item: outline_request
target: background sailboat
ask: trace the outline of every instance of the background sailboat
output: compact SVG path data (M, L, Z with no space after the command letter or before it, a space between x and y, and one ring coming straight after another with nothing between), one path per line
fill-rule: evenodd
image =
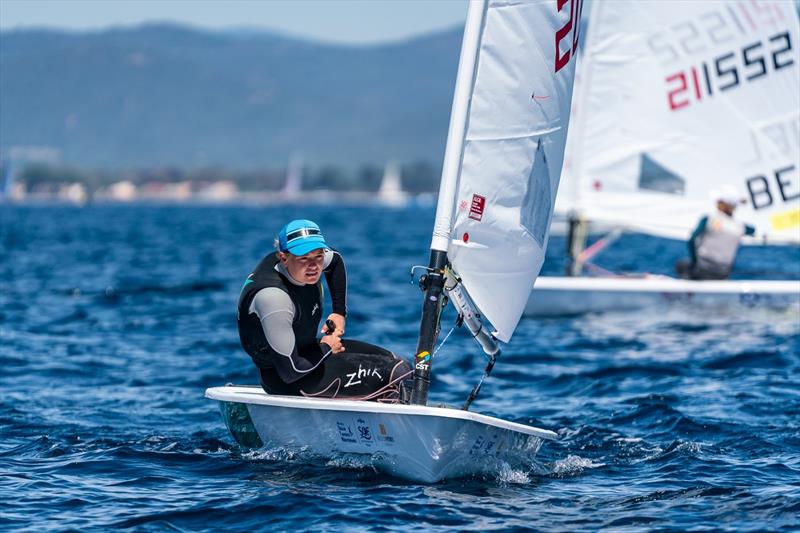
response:
M700 217L714 209L716 192L733 185L748 202L736 211L736 218L758 228L753 244L800 244L800 58L798 18L792 3L768 0L729 3L705 1L677 2L639 1L594 2L576 84L573 121L557 207L580 220L668 238L687 240ZM525 312L532 315L556 314L636 307L673 298L677 294L699 294L701 300L735 302L739 299L781 305L800 301L800 281L749 281L693 282L660 277L641 279L581 279L540 277Z
M422 283L425 294L415 366L414 387L410 405L274 396L256 387L223 387L208 389L205 396L220 401L224 419L237 440L244 445L268 445L330 457L339 454L365 455L375 466L402 477L425 482L491 470L499 464L530 464L544 439L556 438L553 432L477 414L463 410L426 406L440 316L446 291L473 334L493 356L498 350L497 340L508 341L516 328L528 294L518 288L531 286L543 261L566 140L578 34L572 31L580 16L580 1L555 0L518 2L486 1L469 3L431 247L431 260Z
M401 172L400 165L395 161L389 161L386 165L377 196L377 201L383 205L387 206L398 207L406 205L410 202L410 196L402 189Z
M302 181L304 162L302 156L297 153L293 153L290 157L286 173L286 180L283 187L278 194L279 199L286 202L295 202L299 200L302 190Z
M11 200L13 196L15 172L15 166L12 157L7 157L4 165L3 180L2 187L0 187L0 200Z

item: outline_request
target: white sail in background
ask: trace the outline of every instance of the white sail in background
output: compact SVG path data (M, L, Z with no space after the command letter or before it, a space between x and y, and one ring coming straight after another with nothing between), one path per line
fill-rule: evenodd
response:
M402 188L400 166L394 161L389 161L385 168L384 173L378 193L378 200L382 203L388 205L402 205L408 202L408 194Z
M560 176L566 139L578 38L577 27L581 4L579 0L490 1L471 4L459 68L432 248L439 249L443 232L449 237L448 258L478 310L494 326L497 339L508 342L518 322L533 283L541 268L548 239L548 230Z
M771 243L800 242L800 33L794 3L779 0L721 1L601 0L594 2L577 80L576 98L559 206L576 208L588 220L613 223L651 234L685 240L703 214L713 211L717 193L732 185L747 202L735 213L738 220L757 226L757 239Z
M300 195L302 188L303 158L298 154L292 154L290 158L286 174L286 180L284 186L279 194L284 199L297 199Z
M5 162L4 182L0 188L0 198L8 199L12 198L14 187L15 168L13 160L9 157Z

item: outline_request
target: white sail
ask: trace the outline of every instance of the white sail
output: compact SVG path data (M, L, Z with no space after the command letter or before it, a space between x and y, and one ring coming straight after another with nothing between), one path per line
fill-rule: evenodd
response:
M1 193L0 198L8 199L12 198L14 187L15 168L14 163L10 156L5 163L4 182L2 187L0 190Z
M446 234L449 260L478 310L494 326L497 339L509 341L527 301L529 291L541 267L548 239L548 230L560 176L568 125L578 34L576 30L582 3L578 0L544 0L522 1L493 0L470 5L456 88L432 248L441 249Z
M286 174L286 180L284 186L278 195L284 199L295 199L299 197L302 190L303 159L301 155L295 153L290 156L289 163Z
M408 200L408 194L402 189L401 174L400 167L396 161L389 161L385 168L383 177L378 192L378 200L382 203L388 205L400 205L405 204Z
M686 239L701 216L713 210L717 194L732 186L747 203L737 210L736 218L757 227L757 240L773 243L800 242L800 37L794 3L778 0L722 1L597 0L592 11L578 78L573 119L559 205L575 208L588 220L619 224L632 229L671 238Z

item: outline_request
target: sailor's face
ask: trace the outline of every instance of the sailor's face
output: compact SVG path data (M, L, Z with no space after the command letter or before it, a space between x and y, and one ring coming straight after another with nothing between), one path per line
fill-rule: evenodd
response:
M290 253L281 253L281 260L290 276L295 280L301 283L310 284L314 284L318 282L322 274L325 254L323 249L318 249L301 256L296 256Z

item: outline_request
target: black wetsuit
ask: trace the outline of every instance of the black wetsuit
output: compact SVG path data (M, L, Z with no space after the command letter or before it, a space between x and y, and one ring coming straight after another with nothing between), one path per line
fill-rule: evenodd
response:
M276 252L265 257L247 279L240 295L238 309L238 326L242 345L259 369L261 384L265 391L272 394L387 400L397 399L401 379L410 379L411 369L408 363L380 347L356 340L342 339L345 352L332 354L329 346L317 339L322 315L323 293L322 284L304 285L293 281L283 269ZM346 315L346 275L343 260L337 252L328 252L324 272L331 294L334 313Z

